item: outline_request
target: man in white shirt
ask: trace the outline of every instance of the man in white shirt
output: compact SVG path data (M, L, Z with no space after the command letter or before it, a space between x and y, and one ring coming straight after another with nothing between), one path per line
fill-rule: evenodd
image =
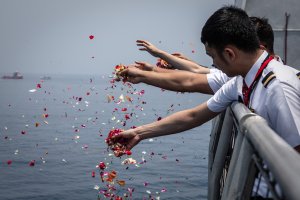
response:
M283 138L288 143L299 151L300 145L300 123L296 123L300 121L300 82L295 75L292 69L273 59L265 59L269 57L266 51L259 48L259 43L253 27L249 18L243 10L233 7L223 7L214 13L208 20L203 28L201 40L205 46L207 54L212 58L215 65L229 77L234 77L229 81L212 97L206 102L194 108L175 113L161 120L129 130L125 131L114 137L114 142L118 142L119 139L127 139L126 147L129 151L142 140L155 137L181 132L198 126L212 119L232 103L240 98L245 101L242 89L244 80L246 85L250 88L250 94L247 99L248 107L252 109L267 120L271 128ZM262 72L256 81L255 77L258 71ZM265 63L265 70L259 70ZM122 74L131 79L130 74ZM257 82L252 89L253 82ZM275 73L270 75L269 72Z
M203 28L201 40L205 46L207 54L212 57L214 65L218 67L227 77L235 77L228 81L227 79L215 81L218 83L223 81L224 85L219 89L215 89L208 83L209 77L207 76L206 84L199 84L200 89L207 93L215 93L215 95L206 102L194 108L175 113L159 121L122 132L122 133L114 138L114 142L118 142L121 139L126 141L126 148L131 149L142 140L149 138L172 134L184 131L200 125L208 121L224 110L234 101L241 100L252 110L257 114L265 118L272 129L290 145L300 152L300 83L293 69L277 61L266 52L260 48L259 43L248 16L245 12L237 8L231 7L223 7L214 13L208 20ZM147 79L143 75L137 76L128 72L131 70L125 70L122 75L126 75L131 82L143 82L147 83ZM164 79L159 79L155 82L163 83ZM181 89L186 91L183 85ZM175 71L173 75L177 75Z
M141 50L149 52L152 56L158 57L165 60L176 69L181 69L179 70L173 70L156 67L144 62L136 62L135 66L136 68L129 68L128 72L131 76L130 80L134 83L142 82L159 87L170 90L184 92L199 92L209 94L213 94L225 84L230 78L223 72L215 68L210 69L202 66L188 59L180 59L181 57L175 56L159 49L149 42L142 40L138 40L136 45L141 46ZM266 50L269 54L274 56L280 62L282 62L279 56L275 55L273 46L274 42L274 34L271 26L266 18L250 17L251 22L253 23L260 42L260 48ZM189 73L184 71L196 72L198 74ZM144 70L142 71L135 69L137 68ZM295 70L296 74L300 71Z

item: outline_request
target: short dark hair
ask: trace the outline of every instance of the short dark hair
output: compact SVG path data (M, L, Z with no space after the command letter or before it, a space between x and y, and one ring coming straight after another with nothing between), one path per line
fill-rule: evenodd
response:
M250 17L250 21L251 20L253 24L260 42L269 52L270 53L274 54L274 34L271 25L268 23L268 19L264 18L254 17Z
M207 21L202 29L201 38L202 43L214 48L215 48L218 53L220 53L224 50L225 46L231 44L244 51L254 53L259 47L259 41L253 25L250 19L245 11L241 9L234 6L225 6L216 11Z

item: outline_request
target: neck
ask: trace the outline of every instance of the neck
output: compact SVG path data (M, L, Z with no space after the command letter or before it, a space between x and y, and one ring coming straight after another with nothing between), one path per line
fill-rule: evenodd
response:
M244 54L244 55L241 61L241 66L240 70L241 68L240 75L243 77L245 77L255 63L262 54L264 51L260 49L251 54L245 53Z

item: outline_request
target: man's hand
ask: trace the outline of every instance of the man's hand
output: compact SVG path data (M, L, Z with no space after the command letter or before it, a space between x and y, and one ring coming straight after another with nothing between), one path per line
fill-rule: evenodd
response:
M150 64L145 62L141 62L135 61L135 65L134 66L142 70L147 71L153 71L153 70L155 66L154 66Z
M128 151L129 151L136 145L141 141L141 137L136 133L135 129L129 129L113 136L112 137L107 145L112 146L120 144L126 148L126 151L121 151L115 156L119 157L125 154L127 150Z
M128 68L123 70L117 74L119 76L126 77L126 81L128 81L134 84L138 84L138 83L142 82L143 73L144 71L136 67L130 66Z
M147 51L149 53L153 56L155 57L159 57L159 53L162 51L149 42L144 40L138 40L136 41L137 45L138 46L142 47L138 49L142 51Z

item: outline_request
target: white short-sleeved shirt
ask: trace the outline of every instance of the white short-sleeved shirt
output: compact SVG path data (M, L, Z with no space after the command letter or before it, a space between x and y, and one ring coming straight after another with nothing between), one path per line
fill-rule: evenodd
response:
M215 68L211 68L213 69L210 69L210 73L207 74L207 77L208 83L213 92L215 93L227 82L232 78L229 77L224 73L220 70Z
M264 70L260 79L251 95L249 106L253 109L255 113L266 119L270 127L289 144L293 147L300 145L300 81L295 73L295 69L285 65L275 60L271 60L266 69ZM207 105L210 110L214 112L220 112L226 109L233 101L237 101L239 97L243 97L242 93L243 77L237 76L232 78L219 89L214 96L208 100ZM246 84L250 86L259 68L264 60L268 56L267 52L264 52L252 67L245 77ZM266 88L262 85L262 80L271 70L277 77L269 83Z

